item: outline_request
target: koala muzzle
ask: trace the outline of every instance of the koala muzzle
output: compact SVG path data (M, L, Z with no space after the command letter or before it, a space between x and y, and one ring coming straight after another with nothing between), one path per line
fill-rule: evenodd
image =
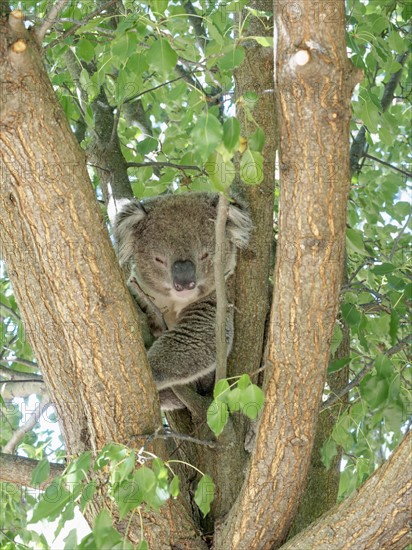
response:
M180 292L186 290L193 290L196 286L196 268L192 261L188 260L183 261L176 261L172 266L172 272L173 284L176 291Z

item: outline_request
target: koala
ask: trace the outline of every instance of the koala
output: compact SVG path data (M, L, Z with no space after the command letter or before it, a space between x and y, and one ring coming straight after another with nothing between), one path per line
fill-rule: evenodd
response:
M133 200L124 202L114 220L114 236L117 244L120 264L130 270L128 284L140 307L147 316L152 332L157 338L148 351L148 359L159 394L162 410L170 410L185 408L173 391L174 387L195 383L196 390L203 395L209 393L213 389L216 351L215 338L215 322L216 306L214 268L215 244L215 222L219 195L204 193L187 193L178 195L162 195L145 200L143 204ZM227 283L236 266L236 251L248 244L251 225L249 214L243 206L236 202L229 205L225 247L223 251L225 276ZM229 354L233 338L233 308L229 307L226 324L227 349Z

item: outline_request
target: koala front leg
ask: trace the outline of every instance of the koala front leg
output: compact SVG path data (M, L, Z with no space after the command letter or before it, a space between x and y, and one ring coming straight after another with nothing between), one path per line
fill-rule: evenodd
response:
M214 296L191 305L184 309L180 315L176 326L162 335L154 343L148 353L149 361L158 390L160 390L178 385L184 385L199 379L214 371L216 358L215 333L215 326L216 308ZM228 343L228 353L230 352L233 336L233 315L231 310L228 314L226 326L226 335Z

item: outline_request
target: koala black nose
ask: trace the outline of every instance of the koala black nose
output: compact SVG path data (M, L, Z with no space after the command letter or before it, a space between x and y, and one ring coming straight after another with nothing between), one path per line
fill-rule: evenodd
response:
M172 275L174 287L178 292L185 290L190 290L195 288L196 284L196 269L194 264L189 259L184 261L176 261L172 266Z

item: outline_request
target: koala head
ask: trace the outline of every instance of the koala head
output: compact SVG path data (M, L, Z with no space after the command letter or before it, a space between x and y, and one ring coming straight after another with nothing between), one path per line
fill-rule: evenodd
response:
M123 205L114 222L114 235L118 246L119 260L122 265L129 264L133 274L143 291L157 301L166 300L176 303L188 304L196 301L214 290L215 224L218 200L218 195L203 193L190 193L179 195L166 195L148 199L143 205L136 201L129 201ZM223 254L226 275L232 273L236 264L236 249L247 245L251 228L250 216L241 205L231 203L229 210L226 231L226 239Z

